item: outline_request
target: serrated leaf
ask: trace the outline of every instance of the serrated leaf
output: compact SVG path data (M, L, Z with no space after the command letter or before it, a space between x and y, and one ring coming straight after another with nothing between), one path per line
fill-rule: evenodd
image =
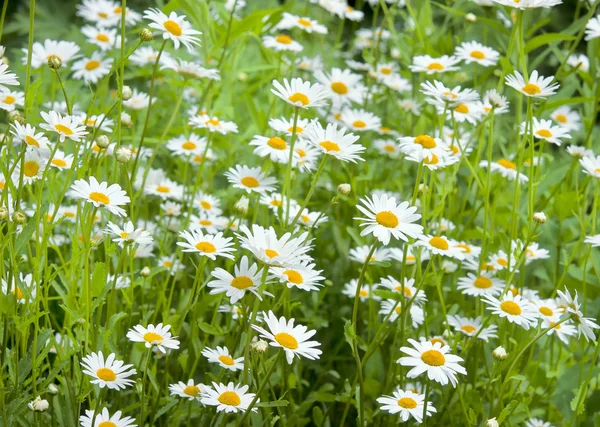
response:
M520 403L516 400L512 400L501 412L497 418L498 424L502 425L503 421L514 411L519 404Z
M345 322L344 329L344 335L347 342L350 346L352 351L352 354L355 355L355 351L354 350L355 344L357 337L353 326L350 319Z

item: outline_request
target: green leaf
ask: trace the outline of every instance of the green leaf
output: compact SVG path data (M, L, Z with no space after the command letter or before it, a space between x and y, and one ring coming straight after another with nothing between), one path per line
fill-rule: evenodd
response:
M353 326L350 319L345 322L344 329L344 335L346 340L350 346L352 351L352 354L355 355L355 353L354 349L357 338L354 327Z
M264 407L268 408L273 407L286 407L289 403L289 401L285 400L276 400L278 401L266 402L260 402L255 405L255 406L260 407Z
M498 417L497 420L500 425L502 425L503 421L514 411L519 404L520 403L516 400L512 400L501 412Z
M472 408L468 408L467 414L468 416L468 420L471 425L476 425L477 423L477 417L475 413Z
M587 390L583 390L585 385L587 389L587 385L584 381L579 387L573 399L571 400L570 405L571 410L576 414L574 415L579 415L583 413L585 409L585 405L584 405L586 394L587 396Z
M324 417L323 412L319 406L314 406L312 411L312 415L313 421L315 425L319 426L323 424Z
M526 377L522 375L515 375L513 376L512 376L508 379L520 381L525 381L526 379Z
M221 329L202 321L198 321L198 327L205 333L209 335L220 336L224 335L224 332L220 330Z
M92 276L92 296L95 297L99 295L104 289L107 283L107 279L106 268L105 264L101 262L97 262L94 264L94 268Z
M571 41L576 40L576 37L571 35L567 35L563 33L547 33L534 37L527 42L525 46L525 53L528 53L535 49L553 42Z

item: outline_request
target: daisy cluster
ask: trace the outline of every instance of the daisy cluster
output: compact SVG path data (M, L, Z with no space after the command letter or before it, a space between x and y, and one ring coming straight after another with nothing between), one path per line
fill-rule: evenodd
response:
M164 425L389 425L408 421L434 425L519 425L547 427L592 422L583 410L596 382L591 381L598 351L596 314L598 309L597 214L600 198L600 155L596 141L600 85L597 73L600 31L599 2L580 1L564 34L560 32L562 0L471 0L442 5L428 0L308 0L282 5L272 0L181 1L137 11L118 0L82 0L76 5L68 30L43 40L37 11L14 18L33 19L28 43L1 38L8 48L0 47L0 293L2 402L0 416L7 424L124 427ZM570 405L557 404L568 394Z

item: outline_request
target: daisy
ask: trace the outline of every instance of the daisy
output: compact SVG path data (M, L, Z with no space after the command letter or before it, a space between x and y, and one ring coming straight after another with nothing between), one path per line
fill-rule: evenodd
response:
M0 109L10 112L15 110L17 106L24 106L24 92L11 91L10 89L0 87Z
M190 155L200 155L204 152L207 142L206 138L197 136L196 134L190 133L189 136L182 135L178 137L170 139L167 143L166 148L176 155L186 156Z
M147 108L150 102L150 98L148 94L142 92L138 92L137 89L133 89L131 98L123 101L123 105L128 108L135 110L139 110Z
M564 312L564 307L559 307L554 299L550 299L544 300L537 298L532 301L533 306L536 308L539 313L540 317L544 320L552 321L556 322Z
M359 156L365 149L365 147L356 143L360 137L351 133L346 133L346 128L342 127L338 129L338 125L334 123L329 123L325 129L322 126L316 119L308 127L305 132L305 137L308 142L325 154L336 158L342 161L356 163L356 160L364 160Z
M556 91L559 87L559 83L552 83L555 77L547 77L539 76L539 75L536 69L531 74L530 78L526 81L522 75L517 71L515 70L513 75L506 76L506 84L529 97L540 98L545 98L556 93Z
M230 298L230 303L235 304L248 292L253 293L259 300L263 300L258 292L261 282L262 270L259 270L256 264L249 265L249 261L247 256L243 256L239 264L235 266L233 275L221 268L217 268L210 273L216 280L209 281L207 285L211 289L210 294L212 295L226 292L226 296Z
M119 20L119 16L114 12L115 8L115 3L110 0L83 0L81 4L77 5L77 15L83 18L85 21L90 22L99 26L106 27L115 26Z
M356 294L356 290L358 283L358 279L352 279L350 282L345 284L342 290L342 294L343 294L351 298L354 298ZM359 297L360 301L365 301L371 297L377 300L379 299L376 295L371 295L370 290L368 285L362 285L359 292Z
M566 287L564 292L558 290L558 294L565 304L568 312L573 316L573 322L577 327L579 334L583 333L587 341L590 339L595 342L596 338L593 329L600 329L599 325L595 323L595 319L591 318L586 318L580 310L580 305L578 301L578 295L576 291L573 298Z
M568 57L566 63L570 66L577 69L577 70L585 72L589 72L590 62L587 56L583 54L574 54L569 56Z
M526 422L525 427L553 427L551 423L543 421L543 420L535 418L531 418ZM500 1L498 0L493 0L496 1ZM513 1L515 0L510 0Z
M56 168L60 170L67 170L71 169L74 158L74 154L65 155L65 153L60 150L56 150L55 154L50 163L50 166Z
M444 236L438 235L420 235L418 244L423 246L431 253L437 255L441 255L462 260L465 258L463 247L458 247L456 242Z
M5 295L14 295L18 304L23 304L35 301L37 292L37 288L33 280L32 274L23 275L22 273L19 273L19 282L13 275L12 284L9 289L8 283L3 279L0 280L1 284L2 292Z
M342 112L341 118L341 122L353 131L363 131L376 130L381 128L381 119L374 114L361 109L347 109Z
M494 114L503 114L509 111L509 103L506 97L498 93L495 89L492 89L487 91L484 95L482 103L483 103L483 112L486 114L494 110Z
M383 396L376 399L378 403L382 405L380 409L388 412L391 414L399 414L399 416L403 422L408 421L411 416L420 424L423 420L423 414L425 407L425 395L416 393L410 390L405 391L399 388L393 392L393 396ZM431 416L432 414L437 412L432 403L433 402L427 401L426 416Z
M280 34L274 37L267 35L262 38L264 46L277 52L288 51L297 53L303 51L303 46L289 36L284 34Z
M592 155L583 157L579 161L583 168L583 172L595 178L600 178L600 156L594 157L592 153Z
M300 78L295 78L290 81L283 79L283 85L276 80L271 81L274 88L270 91L288 103L298 108L308 108L322 106L327 104L328 95L324 87L320 84L316 83L311 85L310 81L304 81Z
M114 125L114 121L108 118L103 114L86 116L85 114L81 114L79 117L80 122L87 127L92 128L98 129L103 132L110 133L112 132L112 126Z
M97 51L92 53L91 57L81 59L75 62L72 67L73 75L74 79L82 79L87 83L95 84L110 72L113 62L113 58L106 57L100 52Z
M500 56L499 52L491 48L487 47L476 41L469 42L464 42L459 46L457 47L454 55L455 57L464 61L469 64L474 62L485 67L496 65Z
M600 246L600 234L596 235L590 236L586 236L584 242L589 244L593 247L597 247Z
M371 199L367 196L360 201L366 206L356 205L360 212L364 214L366 218L357 217L353 218L361 221L360 227L365 227L361 233L361 237L372 233L383 245L388 245L392 236L396 239L400 239L408 242L408 237L417 238L423 233L423 226L412 223L420 219L421 215L415 213L417 208L409 205L407 201L397 204L395 197L388 198L385 194L380 197L373 195Z
M483 272L478 276L468 272L466 277L462 277L458 279L458 284L457 289L463 292L463 294L480 297L488 295L495 296L501 293L506 283L502 280L494 277L489 273Z
M174 395L190 400L188 401L200 400L200 396L203 391L208 387L201 383L196 383L193 379L189 379L187 383L180 381L176 384L170 384L169 387L170 395Z
M310 212L306 207L300 213L300 206L297 204L293 205L290 205L290 217L295 218L299 213L300 224L308 228L317 227L323 223L328 222L328 217L320 212Z
M103 51L109 50L115 47L117 33L117 29L100 28L96 28L92 26L84 26L81 30L82 34L87 37L87 42L97 46Z
M390 316L388 321L393 323L399 318L402 313L402 306L401 302L393 299L390 299L381 301L381 307L378 313L386 317ZM420 307L414 304L411 304L409 310L409 314L411 322L413 328L417 329L420 325L424 323L424 310Z
M422 247L418 246L408 245L406 252L406 258L404 258L404 248L390 248L390 257L400 263L404 262L408 265L414 265L417 261L416 255L420 250L420 261L422 262L430 259L429 253Z
M85 415L80 416L79 420L81 427L138 427L134 423L136 418L128 417L121 417L122 413L121 411L116 411L111 417L107 408L103 408L102 411L97 413L93 410L85 410Z
M588 21L586 25L585 36L585 40L589 41L590 40L600 37L600 15L597 16L592 18Z
M457 105L451 109L447 110L445 105L437 105L438 114L442 114L446 109L447 119L451 121L453 117L458 123L462 123L466 121L472 125L476 125L478 121L480 121L483 115L482 104L481 102L473 102L469 103L462 103Z
M276 213L280 211L280 209L289 205L291 210L294 207L298 207L298 202L293 199L289 199L282 195L278 193L262 194L259 202L263 205L269 207L272 211Z
M581 127L581 118L580 114L576 110L572 110L567 106L561 106L552 112L551 117L558 125L567 129L571 131L578 131Z
M206 129L210 132L217 132L224 135L230 133L238 133L238 127L236 123L229 121L221 120L216 116L212 116L204 113L199 115L196 115L189 120L189 125L195 128L200 129Z
M183 186L167 178L164 176L152 176L147 179L144 189L145 194L157 196L164 200L169 199L180 200L183 198L184 188Z
M427 299L424 292L420 292L414 285L415 283L415 279L404 278L404 283L402 284L392 276L387 276L386 278L382 278L380 283L376 287L381 287L403 294L405 298L409 300L414 299L414 304L421 306L427 301Z
M180 44L184 45L191 54L195 45L201 45L198 36L202 34L201 32L193 29L190 23L186 21L184 15L178 16L175 12L171 12L168 16L157 8L150 8L144 12L144 18L150 21L149 27L161 31L164 40L172 39L175 49L179 48Z
M366 88L361 82L362 76L351 72L351 70L347 69L333 68L329 74L322 71L315 72L314 76L317 81L322 84L329 94L335 106L339 107L343 105L347 105L353 103L362 103L366 93Z
M235 234L240 241L241 247L250 251L258 259L265 264L273 266L284 267L295 265L300 262L311 259L307 253L311 248L307 232L302 233L297 237L293 238L291 233L285 233L280 239L277 235L273 227L265 228L254 223L251 230L245 225L241 226L240 231L244 234Z
M323 286L322 281L326 277L321 276L322 270L315 270L315 264L308 261L305 261L296 265L287 267L271 267L270 270L273 278L286 285L290 289L294 287L306 291L319 290L319 287Z
M459 68L454 66L460 61L460 59L452 56L444 55L438 58L433 58L427 54L422 56L413 56L413 64L409 65L410 70L413 72L424 72L430 75L436 73L440 73L459 70Z
M564 322L559 324L555 321L551 320L547 318L543 318L542 327L546 329L552 326L552 328L547 333L547 335L555 334L565 345L569 345L569 337L577 335L577 328L569 321Z
M538 7L548 8L562 3L562 0L492 0L497 3L519 9L523 10L531 8L540 8Z
M210 213L210 214L219 215L222 213L222 209L220 207L221 201L217 198L211 195L200 192L195 196L193 204L194 206L198 207L201 212Z
M490 338L498 338L496 333L498 328L495 324L483 329L479 332L482 327L482 321L481 316L474 318L470 318L450 315L448 318L448 322L450 326L454 327L457 332L460 332L470 337L477 335L478 338L486 342L488 342Z
M47 65L48 58L53 55L58 57L62 62L63 66L65 66L73 59L77 58L80 49L76 43L68 41L57 41L46 39L43 43L35 42L32 47L32 51L31 66L36 69L44 65ZM26 54L23 58L23 65L27 64L28 49L21 49Z
M401 347L401 351L409 356L399 358L396 362L404 366L408 366L413 368L407 373L407 378L415 378L427 371L428 378L445 386L449 381L455 388L457 384L456 374L467 374L466 369L458 364L464 360L456 355L449 354L450 347L436 342L435 345L428 341L424 341L418 342L413 339L407 341L415 348L405 347Z
M47 165L47 158L38 150L28 148L24 155L21 168L21 161L17 160L14 175L17 182L22 172L23 180L24 184L28 185L42 178Z
M492 171L499 173L510 181L514 181L516 178L521 183L529 181L529 178L524 174L517 171L517 167L515 163L510 160L504 158L500 158L497 162L493 162L489 163L485 160L483 160L479 163L479 167L484 168L490 167Z
M272 177L268 177L262 172L260 167L253 168L243 165L236 165L235 167L231 168L225 174L230 184L232 184L234 188L238 188L244 190L249 194L252 192L263 193L272 191L276 189L276 179Z
M104 231L105 234L109 234L115 237L111 240L117 243L121 247L127 244L149 245L153 243L153 238L150 233L142 228L135 228L134 224L130 221L126 222L123 228L109 221L107 227Z
M294 119L292 118L288 119L284 118L276 119L278 118L271 118L268 123L270 127L276 131L276 132L283 133L288 136L292 136L294 129ZM298 118L295 128L295 133L299 138L304 136L304 129L309 125L309 120L307 119Z
M308 330L306 326L300 325L294 326L295 319L286 320L284 317L277 318L271 310L267 313L262 312L264 320L267 324L269 331L257 325L252 325L252 328L259 332L260 336L270 341L270 346L282 348L285 352L288 364L292 363L294 357L305 357L311 360L317 360L323 352L316 348L322 344L316 341L306 341L316 334L316 330Z
M63 116L61 114L54 111L49 111L48 113L44 112L40 112L40 114L46 123L40 124L40 127L48 131L55 132L59 135L60 142L64 142L66 138L68 138L78 143L84 136L88 134L84 126L80 125L76 117L67 115Z
M551 120L539 120L534 117L531 129L526 122L521 123L520 130L522 135L528 134L532 133L535 138L544 140L560 146L562 141L561 138L571 139L571 136L566 128L559 126L553 126Z
M447 152L449 149L446 143L445 143L439 138L433 137L425 134L421 134L416 137L402 137L398 139L399 145L398 147L401 152L409 155L413 154L421 160L425 159L432 161L434 157L441 157L443 152Z
M487 305L488 310L502 318L506 318L509 322L517 324L527 330L531 327L536 325L539 316L534 306L519 295L514 296L512 292L508 292L502 297L502 301L490 295L483 296L483 300Z
M0 89L6 89L4 85L14 86L19 85L18 79L15 73L9 72L8 68L8 64L0 62Z
M124 190L117 184L113 184L109 186L107 182L100 183L92 175L89 179L89 183L83 179L76 180L71 187L74 196L87 202L91 203L96 207L106 208L112 213L118 216L126 216L126 212L121 206L129 203L130 199Z
M247 393L249 387L247 385L241 386L231 382L226 385L225 384L212 382L213 388L207 387L202 391L200 401L203 405L216 406L217 412L225 411L225 413L230 413L245 412L255 398L255 394L251 393ZM251 411L256 412L258 408L254 407ZM258 398L255 403L261 402Z
M206 357L210 363L218 363L221 367L234 372L240 370L244 369L244 357L233 359L230 354L228 349L224 347L217 346L215 350L206 347L201 351L202 355Z
M200 63L189 61L187 61L176 58L167 57L162 62L161 69L170 69L174 71L185 79L191 78L200 79L207 78L207 79L219 81L221 78L218 69L208 69L203 67Z
M128 59L134 64L138 66L143 66L149 64L154 64L158 58L159 51L152 48L148 46L140 46L130 55ZM163 52L159 61L159 63L163 63L165 58L168 58L167 52Z
M255 135L253 140L248 144L257 148L253 149L255 154L261 157L269 157L272 161L283 164L287 164L290 156L290 150L286 141L286 140L277 136L265 137L266 136Z
M373 142L374 147L378 150L380 154L387 156L393 159L398 158L401 153L399 147L394 140L375 139Z
M439 81L434 80L433 83L428 81L421 84L421 91L426 97L426 101L431 104L436 104L440 101L449 105L450 106L454 106L463 103L469 103L479 100L479 94L472 89L466 88L462 90L460 86L456 86L452 90Z
M148 349L155 347L164 354L167 349L179 349L180 342L176 339L178 337L172 337L169 331L171 327L170 325L164 325L160 323L156 326L149 324L147 328L141 325L137 325L128 331L127 336L128 339L133 342L143 342Z
M113 352L105 360L102 351L91 354L83 358L81 364L83 368L82 372L94 378L91 381L92 384L97 384L101 389L105 387L115 390L124 389L128 386L132 385L136 382L128 378L137 373L135 369L130 369L133 365L125 365L123 361L115 360L116 356Z
M284 11L282 19L276 26L275 24L274 30L288 30L294 28L298 28L310 34L310 33L327 34L328 32L327 27L308 17L300 17Z
M207 257L214 261L218 255L230 259L235 259L231 252L236 251L232 244L233 239L229 237L223 237L223 233L220 232L215 235L205 234L198 228L194 228L189 231L185 230L180 232L179 235L186 241L182 242L177 242L177 246L184 248L182 252L194 252Z

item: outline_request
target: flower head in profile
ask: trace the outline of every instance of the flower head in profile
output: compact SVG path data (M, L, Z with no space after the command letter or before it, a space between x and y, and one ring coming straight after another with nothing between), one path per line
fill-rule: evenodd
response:
M149 323L148 327L144 327L141 325L137 325L127 333L127 338L133 342L143 342L147 348L155 347L163 353L166 353L167 349L178 349L180 343L176 338L178 337L172 337L170 330L171 326L160 323L155 326Z
M201 32L193 29L190 23L186 20L184 15L178 16L175 12L171 12L168 16L157 8L150 8L144 12L144 18L151 22L148 27L159 30L162 34L163 39L167 40L169 39L173 41L175 49L178 49L181 43L185 46L189 52L193 51L194 45L199 45L200 43L198 36L202 34Z
M176 384L170 384L169 387L170 395L175 395L191 401L195 400L199 401L201 393L206 387L204 384L195 382L194 379L189 379L187 383L180 381Z
M84 415L80 416L80 423L81 427L137 427L135 423L135 418L129 417L122 417L122 411L117 411L111 416L107 408L104 408L96 414L94 410L86 410Z
M526 96L536 98L546 98L556 93L556 92L559 87L559 83L552 83L555 77L544 77L539 75L537 70L533 71L527 80L517 71L515 70L513 75L506 76L506 84L515 89Z
M221 383L212 382L212 387L207 387L202 391L200 401L203 405L216 406L217 412L234 413L241 412L245 412L255 398L255 394L246 392L250 388L246 385L235 384L231 382L226 385ZM253 406L252 411L256 412L257 408ZM256 403L261 401L257 398Z
M305 131L305 138L307 141L325 154L336 158L345 162L351 162L356 163L356 160L364 160L359 156L366 148L360 144L355 144L359 137L350 132L346 134L346 128L343 127L339 129L337 124L333 123L329 123L325 129L316 119L308 127Z
M316 330L308 330L307 326L299 325L294 325L295 319L286 320L283 316L278 319L271 310L267 313L263 313L264 320L267 324L268 330L256 325L251 326L258 331L261 337L269 340L271 346L282 348L285 352L288 364L292 363L294 357L304 357L313 360L318 359L323 352L315 347L322 345L316 341L307 341L316 334Z
M124 389L136 382L128 378L136 374L136 369L130 369L133 365L125 365L123 361L116 360L116 355L112 352L105 360L102 351L91 354L83 358L81 364L83 368L83 373L92 377L91 383L97 385L101 388L106 387L115 390Z
M185 240L182 242L177 242L177 245L183 248L183 252L192 252L197 253L202 256L205 256L214 261L218 255L219 256L234 260L234 256L230 253L236 251L232 244L233 239L229 237L223 237L223 233L219 231L216 235L208 234L204 234L200 228L192 228L190 231L186 230L180 232L179 235Z
M240 357L234 359L227 348L218 346L214 349L206 347L202 350L202 355L207 358L210 363L216 363L225 369L235 372L235 371L242 370L244 366L244 357Z
M130 199L117 183L109 185L105 182L99 183L95 177L91 176L88 182L83 179L78 180L71 186L72 194L76 197L94 205L96 207L105 208L117 216L126 216L125 210L120 207L130 202Z
M272 81L273 88L271 92L293 106L300 108L312 108L326 105L329 97L328 93L322 85L318 83L312 84L308 81L304 81L300 78L294 78L289 81L284 78L282 84L276 80Z
M312 260L308 253L311 248L308 236L308 232L304 232L297 237L292 237L291 233L285 233L279 238L273 227L265 228L254 223L251 230L245 224L240 227L241 233L237 234L241 247L251 252L258 260L267 265L281 267L292 266L303 261Z
M371 234L385 245L389 244L391 237L407 242L409 237L413 239L419 237L423 231L423 226L413 223L421 218L421 214L416 214L417 208L410 205L407 201L397 204L395 197L390 198L385 194L380 196L374 195L370 198L365 196L361 201L364 206L357 205L358 210L366 217L354 217L361 222L360 226L364 228L361 233L362 236Z

